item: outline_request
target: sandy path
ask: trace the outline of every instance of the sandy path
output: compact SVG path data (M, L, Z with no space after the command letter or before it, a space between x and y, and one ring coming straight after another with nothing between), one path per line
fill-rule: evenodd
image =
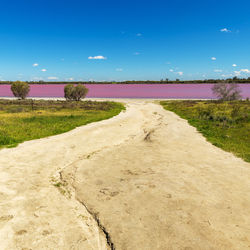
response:
M128 140L119 145L112 145L112 136L108 140L109 147L93 154L87 159L80 160L63 171L63 179L70 181L76 189L77 199L84 203L87 207L102 223L109 235L116 249L231 249L250 249L250 165L239 159L211 145L192 127L184 120L172 113L164 110L158 105L150 103L138 103L136 116L140 118L140 131L131 135ZM122 126L119 132L120 136L126 131L126 127ZM109 131L109 128L104 127L102 132ZM116 129L113 134L118 133Z
M112 119L90 124L76 129L70 132L48 138L26 142L13 149L4 149L0 150L0 249L95 249L106 249L108 248L105 234L98 227L96 222L93 218L79 202L74 200L74 191L67 187L58 188L53 185L60 181L60 171L65 167L80 159L84 159L90 154L107 147L108 143L107 137L112 138L112 145L117 145L124 142L127 138L129 134L138 132L140 127L139 117L134 120L136 110L133 106L128 112L124 112ZM112 136L112 130L117 128L117 124L121 124L128 128L125 133ZM103 131L102 127L109 128L109 131ZM69 193L72 198L68 199Z
M64 134L44 139L24 143L15 149L4 149L0 151L0 249L104 249L108 248L103 230L106 232L110 245L118 249L250 249L250 243L250 180L250 165L242 160L211 145L192 127L173 113L165 111L158 105L144 101L129 101L127 111L112 119L85 126ZM52 185L59 182L63 184L58 188ZM93 217L100 222L99 228Z

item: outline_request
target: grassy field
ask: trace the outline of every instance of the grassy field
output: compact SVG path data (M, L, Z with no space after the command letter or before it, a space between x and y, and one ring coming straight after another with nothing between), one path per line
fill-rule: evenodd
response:
M214 101L162 101L161 104L165 109L172 111L188 121L191 125L197 128L212 144L221 148L226 151L234 153L236 156L240 157L246 161L250 162L250 101L244 101L222 102Z
M91 101L77 102L53 101L11 100L0 100L0 148L5 147L12 147L16 146L20 143L29 140L41 138L66 132L82 125L110 118L120 113L124 108L123 104L112 102L95 102Z

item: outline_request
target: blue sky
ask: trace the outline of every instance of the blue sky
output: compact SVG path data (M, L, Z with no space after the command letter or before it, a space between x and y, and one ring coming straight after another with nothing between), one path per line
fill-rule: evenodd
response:
M0 80L85 80L109 81L114 80L159 80L163 78L176 79L191 79L222 78L235 76L244 77L250 77L250 1L199 0L201 1L183 0L148 1L130 0L125 1L85 0L49 0L21 0L2 0L0 4L1 13L0 18Z

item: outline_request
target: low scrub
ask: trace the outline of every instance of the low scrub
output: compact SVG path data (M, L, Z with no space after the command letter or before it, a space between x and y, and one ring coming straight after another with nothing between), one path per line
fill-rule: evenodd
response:
M0 100L0 147L13 147L24 141L41 138L66 132L79 126L109 118L120 113L125 108L122 104L114 102L98 102L90 101L76 102L54 101L47 101L41 100L37 101L27 100Z
M194 126L213 144L227 151L231 152L249 162L250 162L250 101L230 101L226 102L216 101L163 101L161 103L164 108L174 112L183 118L188 120L190 124Z

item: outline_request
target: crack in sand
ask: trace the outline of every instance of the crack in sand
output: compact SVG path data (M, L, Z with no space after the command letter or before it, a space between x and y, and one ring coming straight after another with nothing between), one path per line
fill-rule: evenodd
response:
M82 205L86 210L92 217L96 222L99 228L103 233L105 236L107 243L107 244L111 250L115 250L115 248L114 244L111 239L111 237L105 227L101 224L100 220L97 215L97 214L91 212L85 204L81 201L76 198L75 193L75 189L73 185L75 181L76 171L77 173L77 167L72 166L83 159L89 159L89 157L88 156L84 156L79 159L71 163L64 167L53 176L52 180L51 180L53 185L56 186L57 183L63 183L63 190L66 190L64 194L60 189L62 187L58 187L58 190L59 188L61 194L66 195L67 198ZM71 167L75 170L71 171L70 180L69 182L69 176L67 180L63 178L62 173L64 169L68 168ZM92 153L89 155L93 155L98 153L105 149L106 148L103 148ZM55 176L59 176L59 178L55 179ZM66 194L70 194L69 196ZM119 146L119 143L118 145L115 146Z
M94 218L97 223L97 224L102 231L105 235L107 242L107 243L109 246L111 250L115 250L115 247L113 242L112 242L110 234L108 232L105 227L101 224L100 220L97 215L97 214L92 213L87 207L84 203L85 202L82 202L78 200L78 202L82 204L85 207L89 214L91 214L93 218Z

